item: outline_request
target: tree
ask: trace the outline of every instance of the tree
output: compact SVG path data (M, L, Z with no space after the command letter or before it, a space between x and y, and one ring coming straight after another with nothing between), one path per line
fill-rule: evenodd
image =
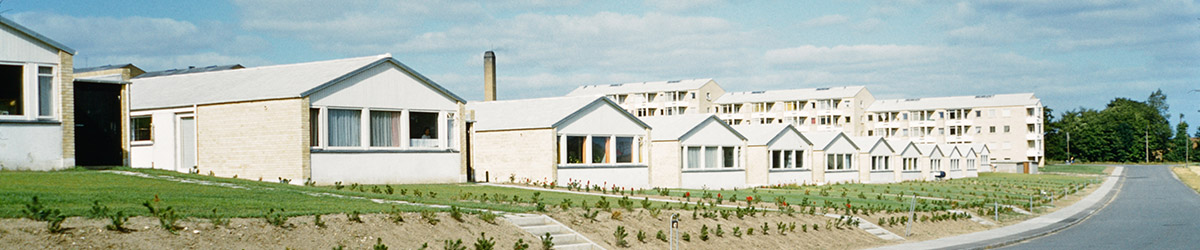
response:
M1123 98L1116 98L1107 104L1103 110L1081 108L1064 112L1058 118L1047 115L1046 153L1048 159L1059 160L1067 160L1066 143L1066 134L1070 134L1070 150L1069 155L1079 161L1139 162L1145 160L1148 143L1151 160L1159 161L1176 156L1168 155L1174 147L1168 144L1180 145L1172 137L1173 132L1170 124L1163 111L1167 110L1165 96L1160 90L1149 95L1146 102L1142 102Z
M1167 157L1166 157L1168 161L1174 161L1181 162L1185 160L1184 157L1186 158L1188 151L1184 148L1190 146L1190 137L1187 132L1189 126L1184 119L1184 115L1179 113L1179 121L1176 125L1175 136L1170 142Z

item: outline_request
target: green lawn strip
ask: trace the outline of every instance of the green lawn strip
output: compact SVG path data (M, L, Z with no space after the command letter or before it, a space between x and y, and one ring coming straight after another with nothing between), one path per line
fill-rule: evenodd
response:
M505 204L514 204L514 199L519 199L518 204L523 207L535 208L537 204L533 202L535 192L544 205L548 207L557 206L568 200L572 203L571 206L579 206L581 202L585 201L592 206L603 199L609 203L611 208L620 208L618 201L624 198L608 197L602 196L603 193L585 194L558 192L566 189L552 190L535 190L512 187L506 187L472 184L405 184L401 185L391 185L396 193L406 189L409 193L419 191L424 193L433 192L439 195L430 201L455 202L469 202L500 205ZM625 195L609 192L608 194L628 197L632 208L642 208L643 198L637 198L638 194L631 195L627 190ZM384 185L365 185L361 190L370 190L374 192L375 188ZM665 202L650 201L651 205L661 207ZM481 195L487 195L486 203Z
M1039 171L1050 173L1064 173L1087 174L1091 174L1102 175L1105 173L1103 171L1107 168L1106 166L1088 165L1048 165L1039 169Z
M148 215L148 210L141 205L158 197L159 201L153 204L160 208L172 207L181 215L191 217L210 217L214 208L222 217L262 217L271 209L284 209L286 215L324 214L357 211L366 213L389 211L393 205L375 203L367 200L332 197L317 197L295 192L261 189L243 189L169 181L93 171L60 171L42 172L0 171L0 217L10 218L23 216L22 209L36 195L42 204L51 209L59 209L67 215L76 216L84 215L91 210L94 201L99 201L101 205L109 207L113 211L122 211L134 215ZM397 208L408 211L428 210L427 208L398 205Z

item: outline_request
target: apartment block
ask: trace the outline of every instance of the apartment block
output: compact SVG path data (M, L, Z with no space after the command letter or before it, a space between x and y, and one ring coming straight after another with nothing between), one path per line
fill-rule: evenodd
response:
M589 85L581 86L570 92L567 96L592 96L603 95L616 102L619 106L638 117L665 116L689 114L708 114L714 100L724 95L725 91L712 79L693 79L691 80L680 80L649 82L641 82L599 85Z
M880 136L913 141L918 144L982 144L989 145L991 162L999 164L1015 164L1023 162L1035 162L1039 165L1044 164L1043 114L1041 101L1032 93L966 96L880 100L868 107L862 126L868 136Z
M737 92L728 93L715 100L713 111L721 119L732 125L785 123L792 125L801 132L843 132L849 135L861 135L863 130L860 121L866 109L874 102L874 98L864 86L845 86L839 87Z

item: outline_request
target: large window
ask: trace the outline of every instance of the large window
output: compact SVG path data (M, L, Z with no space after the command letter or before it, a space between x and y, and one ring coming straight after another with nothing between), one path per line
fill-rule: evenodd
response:
M135 142L144 141L152 141L152 134L151 130L152 126L152 118L149 116L144 116L142 117L132 117L130 125L131 125L131 140Z
M826 154L827 158L827 170L840 170L853 169L853 165L852 154Z
M959 164L960 160L958 159L951 159L950 162L950 169L953 170L958 170L959 168Z
M402 147L401 131L402 121L402 112L372 110L370 113L370 146L375 147Z
M611 144L609 142L609 136L591 136L591 147L592 157L591 163L611 163L610 158L608 154Z
M12 65L0 65L0 115L24 115L24 107L25 101L23 97L24 91L24 86L23 67Z
M871 159L872 159L872 163L871 170L890 170L890 157L888 156L872 156Z
M968 159L966 160L967 168L970 169L974 169L978 166L975 165L975 159Z
M332 147L355 147L362 146L360 141L361 135L361 110L328 109L329 116L328 119L328 144Z
M903 158L903 170L907 171L910 170L917 170L917 166L918 158L914 157L906 157L908 158Z
M940 159L930 159L930 164L931 170L941 170Z
M310 147L318 147L320 144L320 108L311 108L309 116L310 120L309 122L310 128L309 134L310 138Z
M409 113L409 124L410 146L413 147L438 147L438 113L434 112L419 112L413 111Z
M691 146L686 148L686 160L687 158L686 168L693 169L697 169L702 168L701 163L701 151L702 147Z
M586 142L586 137L582 136L567 136L566 161L569 164L579 164L583 163L585 140Z
M730 168L739 168L738 160L740 153L740 148L736 147L720 146L688 146L684 147L685 153L685 161L684 165L686 169L707 169Z
M738 159L736 150L732 147L722 147L722 152L723 166L721 167L728 168L734 168L736 165L736 160Z
M803 168L802 161L803 163L803 151L799 150L772 150L771 152L769 161L772 168L776 169Z
M633 157L633 137L616 137L615 155L617 163L632 163Z
M52 101L54 97L53 92L53 68L49 67L38 67L38 116L53 116L52 105Z
M718 147L705 147L704 149L705 165L704 163L705 168L718 168L719 160Z

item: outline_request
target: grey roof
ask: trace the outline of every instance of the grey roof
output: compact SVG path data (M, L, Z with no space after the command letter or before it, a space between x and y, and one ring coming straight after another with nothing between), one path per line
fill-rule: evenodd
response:
M66 52L73 55L76 54L76 50L54 40L44 36L7 18L0 16L0 24L10 27L27 35L52 47Z
M864 86L844 86L840 87L816 88L777 90L738 92L730 92L723 95L713 102L719 104L734 104L758 102L768 102L783 101L802 100L825 99L848 98L853 97L866 89Z
M83 73L90 72L107 70L123 68L129 67L138 68L138 67L130 63L124 64L115 64L117 65L112 64L100 66L83 68L75 68L73 72L76 73Z
M159 71L147 72L137 76L132 78L146 78L163 76L184 74L206 72L219 71L246 68L239 64L232 64L230 65L215 65L203 67L192 67L177 69L171 69Z
M915 145L912 141L908 140L892 139L888 138L884 140L891 146L892 146L896 153L901 153L907 148L909 144L913 144ZM919 148L917 148L918 154L922 154Z
M680 91L698 89L713 79L709 78L703 79L680 80L647 82L639 82L616 84L590 85L586 85L578 87L566 95L568 96L591 95L605 95L629 93L645 93L671 91Z
M849 137L854 143L859 146L860 152L864 152L868 151L873 150L878 143L882 141L885 147L887 147L889 151L896 152L887 141L883 137L877 136L853 136Z
M859 146L842 132L809 132L804 134L810 141L814 146L814 148L819 148L823 150L828 148L835 139L839 137L844 137L854 148L859 148Z
M966 108L1010 106L1026 106L1039 104L1040 100L1032 93L1018 93L1016 94L1007 94L968 96L935 97L925 98L899 99L877 100L865 110L872 112L901 111L910 110L954 109Z
M917 144L917 147L920 151L922 156L930 156L936 151L940 152L942 151L940 147L938 145L934 144ZM944 151L941 155L945 155Z
M795 133L801 137L804 141L810 145L813 145L806 137L789 124L771 123L773 124L752 124L731 126L737 131L745 136L749 145L768 145L773 141L784 133Z
M594 105L608 105L642 126L649 128L647 124L638 119L605 97L601 96L574 96L572 97L558 97L481 102L471 102L466 105L466 109L475 111L475 122L473 126L476 131L507 130L518 129L549 128L556 127L565 121L574 116L587 107Z
M132 79L131 92L131 109L137 110L144 109L166 108L218 103L302 97L307 96L380 64L391 63L415 78L452 99L466 103L463 99L445 89L391 57L389 53L382 55L293 64L256 67L234 70L207 72Z
M685 136L689 134L706 122L714 122L723 126L742 140L747 138L725 123L719 120L716 116L709 114L688 114L686 115L640 117L641 120L653 128L651 135L651 140L658 141L663 141L680 140Z

